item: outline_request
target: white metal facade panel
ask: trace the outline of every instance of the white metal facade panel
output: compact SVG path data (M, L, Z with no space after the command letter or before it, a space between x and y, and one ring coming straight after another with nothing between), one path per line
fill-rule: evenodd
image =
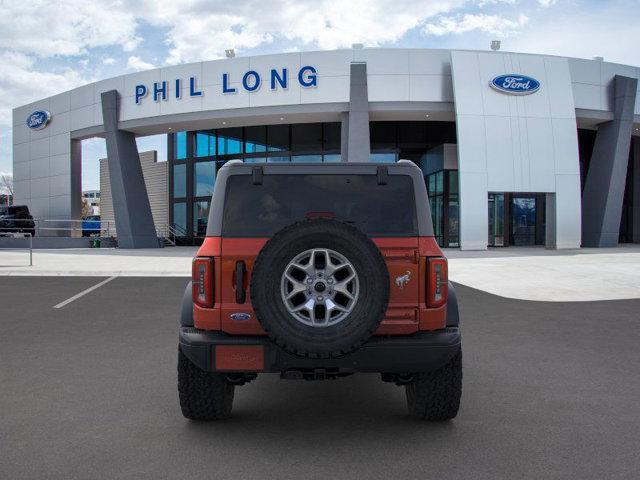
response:
M558 200L556 210L557 221L564 227L556 229L556 245L566 247L578 247L580 239L580 186L579 175L563 175L562 182L557 182L558 175L577 172L579 163L575 115L569 66L566 59L539 56L485 52L451 51L451 61L457 125L460 174L460 207L461 249L486 248L488 227L487 202L489 192L556 192ZM495 76L517 73L535 78L542 84L536 93L528 95L508 95L490 88L489 83ZM577 200L566 204L563 199L573 198L576 187L578 192Z

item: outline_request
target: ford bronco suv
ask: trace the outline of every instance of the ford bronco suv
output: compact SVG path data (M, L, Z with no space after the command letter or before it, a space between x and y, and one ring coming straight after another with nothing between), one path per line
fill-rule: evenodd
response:
M178 389L183 416L195 420L221 419L230 416L235 387L255 379L258 373L279 373L283 379L329 379L361 372L378 372L383 380L405 387L409 413L426 420L447 420L456 416L460 402L462 377L461 346L457 301L447 277L447 263L434 238L427 193L421 170L413 163L404 161L383 166L372 163L314 164L246 164L233 160L220 169L215 185L205 239L193 261L192 279L184 295L179 334Z

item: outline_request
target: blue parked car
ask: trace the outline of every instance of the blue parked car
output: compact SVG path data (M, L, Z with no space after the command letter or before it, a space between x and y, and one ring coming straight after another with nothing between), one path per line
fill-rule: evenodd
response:
M100 219L101 219L100 215L90 215L82 220L82 233L83 237L86 237L94 235L100 235L101 231L101 223Z

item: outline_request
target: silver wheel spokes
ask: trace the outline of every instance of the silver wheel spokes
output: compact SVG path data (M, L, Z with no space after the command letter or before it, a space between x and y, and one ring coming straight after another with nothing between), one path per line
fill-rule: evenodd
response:
M307 325L318 327L330 326L340 322L352 311L358 298L359 291L358 278L354 266L342 255L332 250L316 248L308 250L298 255L287 265L282 276L281 287L282 300L290 314L297 320Z

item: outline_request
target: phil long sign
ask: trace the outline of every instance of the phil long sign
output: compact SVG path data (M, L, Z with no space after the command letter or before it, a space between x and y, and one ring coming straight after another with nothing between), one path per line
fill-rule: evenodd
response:
M540 89L540 82L534 78L519 74L506 74L504 75L500 75L492 79L489 83L494 90L511 95L526 95L534 93Z
M290 81L297 82L303 88L318 87L317 69L313 66L308 65L300 68L292 76L295 80L290 80L289 68L273 68L266 72L260 72L253 70L246 71L238 78L232 78L230 73L222 73L219 84L211 89L225 95L234 94L241 90L251 93L263 88L267 88L272 91L288 89ZM134 95L136 104L140 105L147 96L151 98L156 102L169 100L171 98L179 99L183 96L198 97L203 95L202 81L194 76L185 79L179 78L168 81L155 82L151 85L141 84L136 85Z

